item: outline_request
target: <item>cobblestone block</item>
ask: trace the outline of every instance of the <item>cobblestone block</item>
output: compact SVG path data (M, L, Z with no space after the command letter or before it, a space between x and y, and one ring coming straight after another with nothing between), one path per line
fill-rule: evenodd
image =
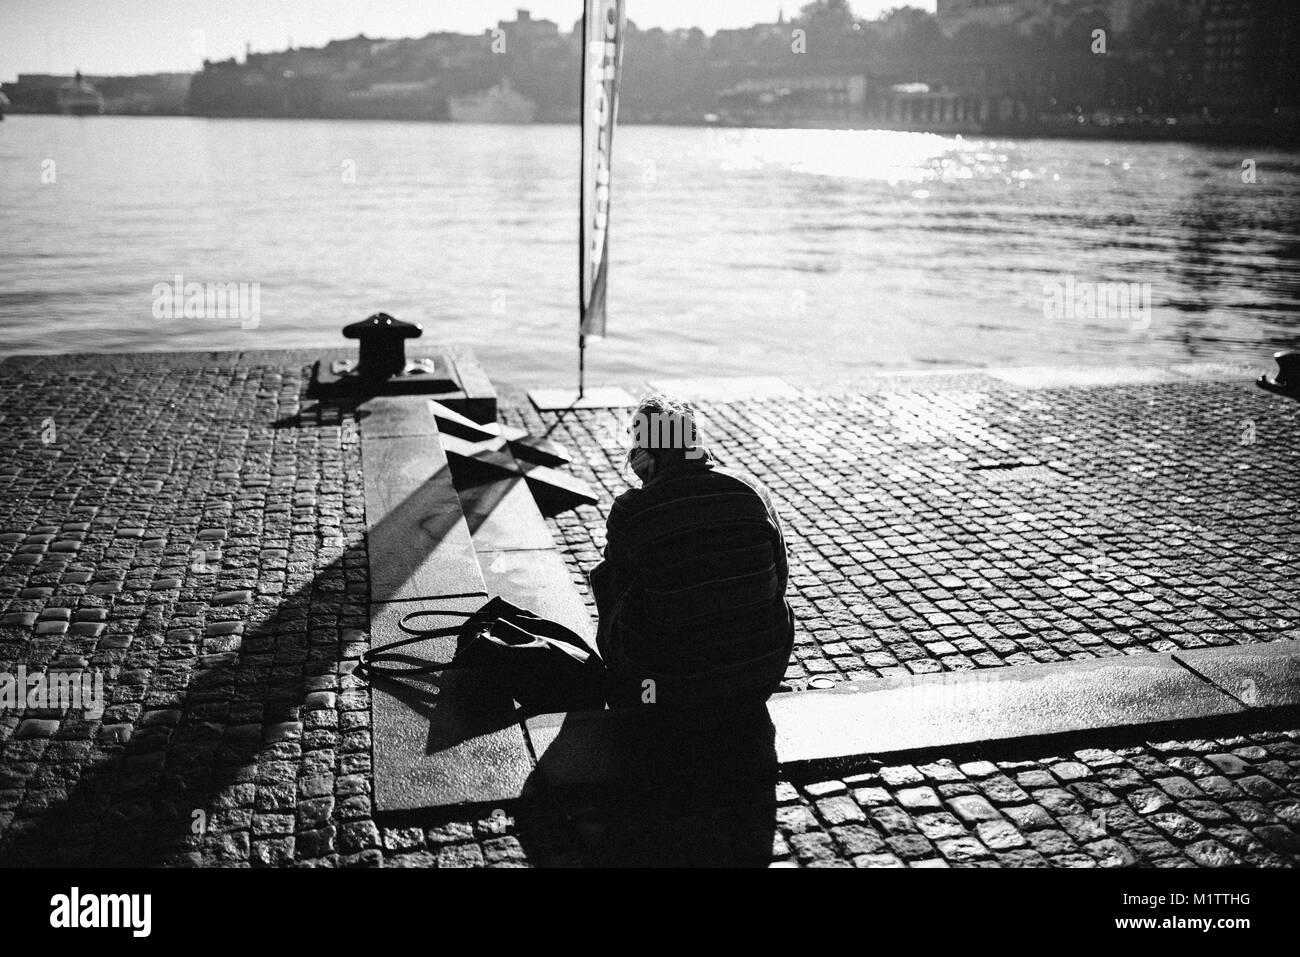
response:
M865 821L866 817L860 807L847 795L842 794L832 797L824 798L816 803L817 813L828 826L832 826Z
M1002 815L984 798L972 795L951 798L947 803L955 816L972 825L985 821L993 821L1001 819Z

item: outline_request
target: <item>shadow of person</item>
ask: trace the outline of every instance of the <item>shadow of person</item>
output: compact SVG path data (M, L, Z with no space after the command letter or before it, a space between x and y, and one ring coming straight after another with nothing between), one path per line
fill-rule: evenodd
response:
M524 791L539 805L573 818L584 862L598 866L699 866L728 867L765 866L771 861L775 826L775 786L778 775L774 727L764 704L717 716L672 712L651 707L540 716L527 721L538 764ZM519 841L530 852L528 831L521 829ZM547 863L542 852L537 863Z

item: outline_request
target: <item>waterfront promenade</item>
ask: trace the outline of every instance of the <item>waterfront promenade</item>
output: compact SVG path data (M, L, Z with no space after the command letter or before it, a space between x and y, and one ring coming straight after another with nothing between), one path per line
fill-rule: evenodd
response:
M352 670L370 637L363 431L354 402L316 403L305 396L312 351L13 358L0 364L0 666L103 672L108 701L98 718L47 711L0 714L0 864L476 866L661 863L898 866L1292 866L1300 860L1300 717L1284 709L1216 718L1173 740L1135 725L1043 742L1006 740L782 769L772 782L715 773L686 787L538 787L516 802L386 819L374 811L370 689ZM914 676L1300 641L1300 578L1296 577L1300 403L1253 387L1259 367L978 372L874 377L833 383L764 379L658 383L701 397L712 446L724 462L753 471L771 488L786 519L799 635L787 682L791 694ZM502 419L563 443L602 500L547 520L577 584L600 556L605 508L623 485L615 413L536 413L519 384L500 384Z

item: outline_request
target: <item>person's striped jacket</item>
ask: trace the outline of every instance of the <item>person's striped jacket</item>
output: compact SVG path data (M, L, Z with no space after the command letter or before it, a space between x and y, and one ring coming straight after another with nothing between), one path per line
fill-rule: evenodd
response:
M653 704L688 710L738 706L766 699L783 679L793 645L793 620L785 595L789 567L781 524L768 491L752 477L718 466L706 452L696 459L678 459L639 488L626 491L615 500L608 520L605 557L589 576L600 614L597 642L609 676L611 706Z

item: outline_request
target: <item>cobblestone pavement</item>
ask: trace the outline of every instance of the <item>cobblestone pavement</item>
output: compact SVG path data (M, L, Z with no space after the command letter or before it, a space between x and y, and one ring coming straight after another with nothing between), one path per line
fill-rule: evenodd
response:
M4 458L0 473L0 666L101 671L106 677L107 707L101 719L62 718L57 713L0 717L0 860L51 863L281 863L365 850L377 838L370 807L369 697L346 661L365 647L368 594L359 444L355 415L303 411L304 369L297 365L154 357L96 363L61 360L6 362L0 388Z
M102 716L0 710L0 864L353 865L485 865L615 863L1089 864L1270 865L1300 861L1300 730L1279 730L1228 740L1142 743L1059 755L1014 755L990 764L959 754L917 767L882 767L845 778L746 785L726 781L695 795L546 794L517 806L387 828L372 815L368 690L350 664L368 640L366 560L358 430L353 408L320 409L304 399L306 353L11 359L0 381L0 668L102 673L108 704ZM722 457L748 466L771 484L787 513L803 631L792 679L974 667L1296 636L1297 586L1285 553L1294 546L1295 485L1268 475L1295 475L1295 407L1252 390L1197 384L1146 389L843 394L800 406L778 401L712 406ZM554 435L582 452L580 468L609 494L621 487L612 450L599 444L599 414L568 415ZM556 527L577 570L598 557L601 509L561 517ZM1055 464L1062 477L1042 484L976 473L971 464L1025 457Z
M382 836L388 865L457 867L577 865L951 867L1294 867L1300 858L1300 730L1214 740L1166 741L993 761L940 759L917 765L888 765L844 777L712 790L706 799L646 800L633 796L561 799L418 828L385 829Z

